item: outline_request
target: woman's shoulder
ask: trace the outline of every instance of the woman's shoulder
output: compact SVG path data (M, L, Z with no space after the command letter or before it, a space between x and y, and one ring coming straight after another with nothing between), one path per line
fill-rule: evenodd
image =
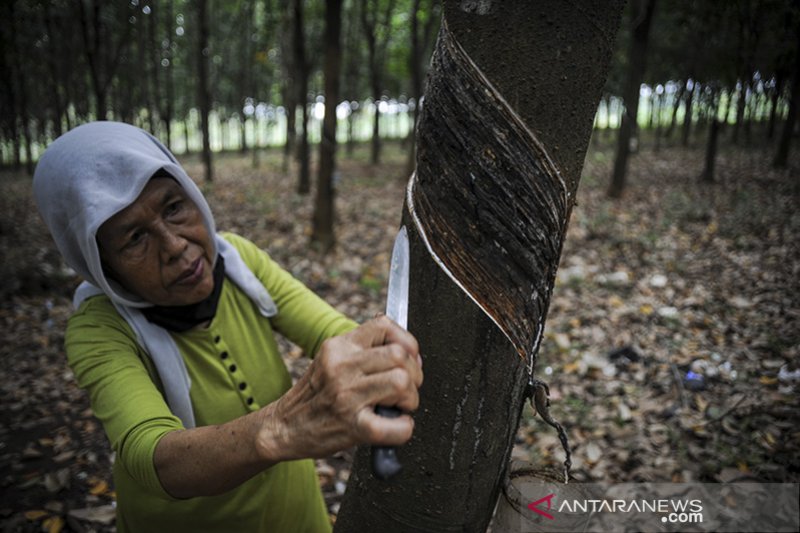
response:
M256 245L255 243L244 237L235 233L227 232L221 232L218 234L235 248L244 262L254 273L258 274L263 269L268 268L272 261L268 253Z
M266 253L250 240L236 233L224 231L219 233L219 235L234 247L241 254L249 254Z
M67 338L86 333L96 339L105 335L110 336L121 335L130 339L135 339L135 334L123 317L119 314L109 297L105 295L97 295L85 299L78 307L68 320L67 329Z

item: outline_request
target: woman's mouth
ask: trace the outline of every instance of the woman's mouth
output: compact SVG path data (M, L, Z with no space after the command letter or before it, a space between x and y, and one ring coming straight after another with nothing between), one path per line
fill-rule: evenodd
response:
M197 284L203 279L205 271L204 264L201 257L192 263L190 267L182 273L174 283L175 285L190 286Z

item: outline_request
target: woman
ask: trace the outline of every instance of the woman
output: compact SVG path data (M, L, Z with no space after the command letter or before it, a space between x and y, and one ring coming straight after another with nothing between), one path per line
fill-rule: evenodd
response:
M76 311L68 323L65 342L68 361L82 387L88 390L94 413L101 420L116 455L113 472L118 504L118 531L325 531L331 529L311 458L322 457L357 444L401 445L410 438L414 422L408 414L392 420L374 415L375 404L396 405L407 412L416 409L422 375L417 343L412 336L384 317L358 326L323 302L249 241L232 234L217 234L210 210L198 188L164 146L147 132L122 123L96 122L78 127L54 141L40 159L33 182L37 205L67 263L86 280L75 293ZM278 330L316 359L294 387L272 335Z

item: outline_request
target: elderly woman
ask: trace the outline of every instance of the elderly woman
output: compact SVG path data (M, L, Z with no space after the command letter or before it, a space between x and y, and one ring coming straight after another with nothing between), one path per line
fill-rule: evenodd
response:
M400 445L410 438L414 422L407 414L393 420L375 415L376 404L396 405L406 412L416 409L422 375L417 343L411 335L384 317L359 326L330 307L272 261L266 253L238 235L216 233L214 221L203 195L168 150L150 134L124 123L96 122L78 127L52 142L40 160L34 179L35 200L66 262L86 280L75 293L76 311L66 328L67 359L81 386L88 390L95 415L101 420L116 455L113 471L118 503L117 526L118 531L328 531L330 526L312 460L358 444ZM272 332L279 331L315 358L306 373L293 387Z

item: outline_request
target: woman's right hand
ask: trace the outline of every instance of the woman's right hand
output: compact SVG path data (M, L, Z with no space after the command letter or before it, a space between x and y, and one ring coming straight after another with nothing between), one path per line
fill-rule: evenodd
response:
M417 342L412 335L385 316L381 316L348 333L325 341L306 373L283 397L264 408L263 426L257 437L257 448L262 457L271 462L304 458L321 458L356 445L365 444L390 446L403 444L410 439L415 424L408 413L392 419L379 416L373 411L376 405L396 406L404 412L413 412L419 405L418 389L423 380L422 363Z

